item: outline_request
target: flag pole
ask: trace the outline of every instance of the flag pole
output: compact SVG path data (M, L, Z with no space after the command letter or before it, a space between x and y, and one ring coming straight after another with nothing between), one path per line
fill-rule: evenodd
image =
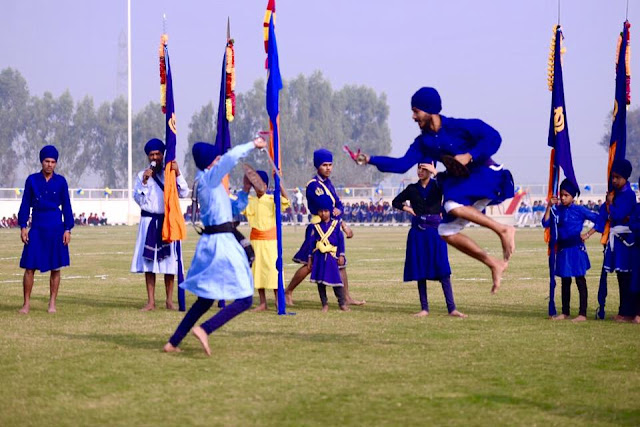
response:
M127 62L128 66L127 77L127 97L128 103L127 110L127 132L128 136L127 155L127 195L127 225L133 225L133 218L132 207L133 203L132 190L132 70L131 27L131 0L127 0Z

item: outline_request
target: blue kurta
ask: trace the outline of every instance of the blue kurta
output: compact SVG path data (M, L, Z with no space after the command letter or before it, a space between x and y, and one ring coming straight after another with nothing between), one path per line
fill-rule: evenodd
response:
M18 222L21 228L26 228L30 213L32 217L32 223L29 232L29 243L24 246L20 264L21 268L39 270L43 272L59 269L70 264L68 246L63 245L63 233L73 228L74 222L68 191L68 186L64 177L54 173L47 182L42 171L29 176L25 183L24 191L18 217Z
M553 225L554 217L557 222L557 251L556 258L555 275L559 277L580 277L585 276L588 269L590 269L590 263L586 248L580 236L585 221L596 222L597 214L582 206L571 204L570 206L558 205L552 207L552 212L548 221L542 220L543 227L548 228Z
M338 257L343 256L345 251L344 238L340 228L340 220L334 220L329 222L321 222L312 226L308 246L312 247L312 267L310 281L328 286L337 287L343 286L339 270ZM321 244L321 236L317 229L318 227L324 233L328 232L333 225L333 230L327 237L326 242L335 248L335 253L323 252L320 250Z
M416 216L412 218L412 223L407 238L406 253L403 278L405 282L421 280L438 280L450 276L451 272L448 256L447 244L438 233L437 228L441 218L442 192L435 180L431 179L425 188L419 183L411 184L392 201L394 207L401 210L405 201L409 200Z
M513 180L509 171L494 162L491 158L497 151L501 143L501 137L495 129L478 119L458 119L441 116L442 126L438 132L425 131L415 139L403 157L399 158L372 156L369 162L383 172L404 173L414 165L428 158L438 161L444 154L453 156L470 152L473 160L468 166L470 177L455 177L446 173L439 179L443 192L445 204L450 201L466 206L472 206L476 201L487 199L493 204L497 204L513 196ZM447 215L444 222L449 222L455 219L451 215Z
M610 222L610 230L608 243L605 248L604 261L604 267L607 272L625 272L632 271L633 261L632 249L634 245L634 237L629 227L630 220L636 205L636 196L628 182L621 190L616 190L613 202L609 205L607 211L607 205L603 203L601 207L601 211L598 217L598 228L602 231L604 220L608 219Z
M180 287L200 297L217 300L234 300L252 296L254 292L251 270L244 250L232 233L220 233L216 234L203 234L198 242L194 256L186 278ZM204 226L218 225L233 221L231 201L222 183L222 178L230 172L240 159L249 153L254 147L254 143L250 142L245 144L234 147L221 157L218 163L209 170L199 171L196 176L198 197L200 204L201 218Z

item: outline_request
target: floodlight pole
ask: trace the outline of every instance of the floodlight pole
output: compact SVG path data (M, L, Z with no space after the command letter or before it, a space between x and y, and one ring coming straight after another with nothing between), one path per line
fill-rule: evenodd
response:
M128 142L127 169L127 186L128 190L127 217L127 225L133 225L132 210L133 199L132 196L132 76L131 31L131 0L127 0L127 34L128 40L127 44L128 84Z

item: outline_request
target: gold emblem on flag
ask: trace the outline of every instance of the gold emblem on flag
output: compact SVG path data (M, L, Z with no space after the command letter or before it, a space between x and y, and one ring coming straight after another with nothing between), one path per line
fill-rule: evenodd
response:
M173 112L171 117L168 121L168 125L171 130L174 134L177 134L176 121L176 119L175 112Z
M562 106L560 106L554 109L554 134L556 135L561 132L565 129L565 126L564 111Z
M614 100L614 107L612 117L613 121L615 121L619 107L618 106L618 101L616 100Z

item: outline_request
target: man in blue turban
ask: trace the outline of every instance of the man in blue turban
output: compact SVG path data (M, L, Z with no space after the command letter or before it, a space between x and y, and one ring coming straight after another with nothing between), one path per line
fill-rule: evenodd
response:
M223 155L219 155L214 145L203 143L195 144L192 151L198 170L195 180L194 189L200 208L201 217L204 230L197 244L194 256L185 280L180 287L194 294L198 297L163 348L165 352L179 352L178 346L190 330L200 342L207 355L211 354L207 336L252 306L254 285L247 255L234 233L233 219L231 201L222 182L225 175L229 174L240 159L248 154L255 148L261 149L267 145L263 138L259 137L253 141L233 147ZM214 300L235 300L199 326L193 326L213 305Z
M293 305L292 292L311 272L307 265L309 256L313 248L310 244L309 236L316 224L321 221L317 213L319 208L318 201L324 195L328 196L335 204L331 212L331 218L340 220L341 227L347 238L353 238L353 232L347 224L341 220L344 207L330 179L333 166L333 156L331 152L323 147L313 152L313 163L318 173L306 184L306 195L309 211L312 215L311 223L306 227L305 240L297 253L293 256L293 261L303 265L296 271L285 292L285 298L288 305ZM345 302L349 305L363 305L365 301L354 300L349 293L348 280L346 269L347 262L345 256L345 263L339 267L344 289Z
M514 195L513 180L509 171L493 161L491 157L497 152L501 142L500 133L479 119L456 119L441 115L442 104L440 96L436 89L424 86L411 97L412 116L422 132L413 142L403 157L397 158L364 155L364 161L375 166L382 172L403 173L426 157L445 164L447 171L439 179L443 192L443 204L446 214L437 231L447 243L487 265L491 271L493 284L490 292L495 293L500 286L502 275L515 248L515 227L499 223L483 213L487 205L498 204ZM475 242L460 232L470 222L489 228L499 236L503 250L503 257L499 259L491 256Z
M140 310L147 311L155 309L155 294L156 274L164 274L166 297L165 305L167 309L173 310L173 292L175 276L178 272L179 259L176 249L176 242L167 243L162 241L162 227L164 220L164 160L165 144L160 140L156 138L149 140L145 145L144 149L149 161L149 167L137 174L133 190L133 197L135 201L141 208L141 217L138 230L136 244L131 265L131 273L144 273L147 293L147 304ZM187 197L189 193L188 185L184 177L180 172L178 164L174 159L171 163L171 169L176 171L176 181L180 198Z
M49 313L56 313L56 300L60 283L60 269L70 265L69 251L68 247L71 237L70 231L74 225L74 221L66 179L62 176L54 173L58 158L58 151L53 145L47 145L41 149L39 156L42 168L40 172L32 174L27 178L18 215L18 222L21 228L21 239L24 245L20 263L20 267L25 269L23 280L23 288L24 304L18 313L25 314L29 313L30 307L30 298L34 282L34 275L36 268L42 272L50 271L50 296L48 308ZM31 226L28 230L28 224L31 215Z

